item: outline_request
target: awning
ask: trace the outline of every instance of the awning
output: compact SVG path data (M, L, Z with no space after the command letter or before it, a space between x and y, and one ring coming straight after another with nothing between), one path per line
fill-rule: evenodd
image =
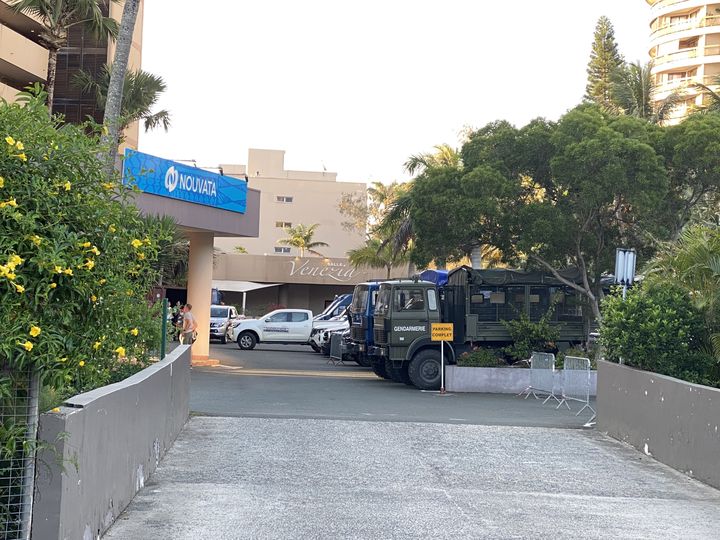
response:
M212 288L222 291L243 292L249 292L255 290L282 285L279 283L261 283L246 281L222 280L212 280Z

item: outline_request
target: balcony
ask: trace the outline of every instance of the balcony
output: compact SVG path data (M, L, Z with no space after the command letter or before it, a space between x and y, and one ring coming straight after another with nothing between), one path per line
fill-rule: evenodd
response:
M713 45L702 48L693 48L680 50L654 58L654 64L657 66L667 63L685 60L690 60L707 56L720 55L720 45Z
M659 23L659 25L653 25L650 36L652 40L668 34L699 28L702 28L714 26L720 26L720 16L710 16L701 18L695 17L680 21Z
M655 88L655 94L656 96L667 93L674 92L681 90L692 90L688 93L699 93L692 89L692 85L700 83L707 85L713 84L717 77L711 76L702 77L696 76L679 78L657 84Z

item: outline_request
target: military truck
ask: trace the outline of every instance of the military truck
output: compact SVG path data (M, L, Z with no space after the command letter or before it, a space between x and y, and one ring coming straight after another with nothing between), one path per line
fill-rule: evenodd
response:
M382 378L390 378L385 369L385 359L371 354L369 349L374 347L373 331L374 327L374 313L376 300L380 285L380 281L371 281L356 285L353 292L352 302L350 306L351 325L350 330L350 339L347 345L347 354L362 366L370 366L376 375Z
M429 281L417 280L394 280L380 284L374 316L374 346L370 348L370 354L384 359L385 369L392 379L424 389L437 389L440 385L440 354L439 343L431 341L430 332L432 322L454 323L454 341L445 345L445 357L448 364L454 364L459 355L477 345L500 347L511 343L511 336L502 321L511 321L525 312L533 322L538 320L554 305L551 324L560 328L560 345L564 347L584 341L587 335L587 322L583 314L583 301L578 293L552 276L538 272L525 272L514 270L477 270L467 267L461 267L449 273L447 283L440 287ZM568 271L561 276L577 283L581 277L578 272Z

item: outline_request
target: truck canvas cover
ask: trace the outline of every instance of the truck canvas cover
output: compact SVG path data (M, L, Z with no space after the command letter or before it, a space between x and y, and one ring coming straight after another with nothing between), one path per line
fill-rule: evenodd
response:
M523 271L507 269L488 269L478 270L466 266L462 266L450 272L448 276L448 283L452 285L465 285L469 283L499 286L508 285L535 285L539 284L560 286L564 284L550 274L539 271ZM570 268L558 272L563 278L574 283L582 283L582 273L576 268Z

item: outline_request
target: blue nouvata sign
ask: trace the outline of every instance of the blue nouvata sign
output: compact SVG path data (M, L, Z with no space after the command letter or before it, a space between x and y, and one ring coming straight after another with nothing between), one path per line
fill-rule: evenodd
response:
M123 169L123 182L127 185L135 185L143 192L241 213L245 213L247 197L247 182L146 154L126 148Z

